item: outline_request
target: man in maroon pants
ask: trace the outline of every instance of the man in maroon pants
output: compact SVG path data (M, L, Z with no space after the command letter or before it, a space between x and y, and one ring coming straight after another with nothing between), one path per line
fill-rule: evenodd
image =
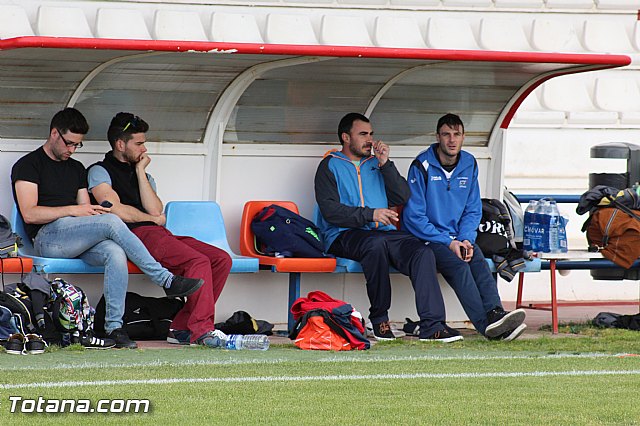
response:
M119 216L140 239L158 262L175 274L204 279L204 283L200 289L187 299L187 303L174 319L167 340L176 344L196 344L214 348L221 346L225 336L214 327L215 304L225 284L231 268L231 258L225 251L190 237L174 235L163 226L166 221L162 203L156 193L155 180L145 171L151 160L147 153L145 133L150 129L146 122L134 114L121 112L112 119L107 134L112 150L106 154L104 160L89 167L89 190L98 203L110 202L111 212Z

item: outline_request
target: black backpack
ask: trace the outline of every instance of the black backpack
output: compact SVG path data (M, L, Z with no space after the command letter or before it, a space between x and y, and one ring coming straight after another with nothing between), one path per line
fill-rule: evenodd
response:
M593 324L599 327L608 328L616 328L633 330L638 331L640 330L640 314L629 315L625 315L607 312L601 312L593 319Z
M16 234L12 232L11 225L8 219L4 216L0 214L0 258L5 258L10 256L17 251L17 247L22 245L20 237Z
M251 223L251 227L256 239L256 248L259 253L271 256L311 258L325 257L318 227L307 219L283 207L274 204L266 207L256 214Z
M509 211L503 203L496 199L492 199L482 198L482 218L478 228L477 234L476 243L481 249L484 255L489 258L495 255L506 256L510 251L516 247L511 226L511 217Z
M184 306L184 302L180 299L175 299L147 297L131 292L126 292L125 311L123 319L123 327L131 339L138 340L162 340L166 338L172 321L175 316ZM94 327L98 334L104 333L105 313L105 300L103 295L96 308Z

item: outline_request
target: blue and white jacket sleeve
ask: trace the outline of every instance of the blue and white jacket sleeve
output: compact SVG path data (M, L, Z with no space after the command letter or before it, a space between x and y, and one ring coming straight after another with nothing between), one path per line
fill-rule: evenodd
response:
M426 189L424 179L422 173L413 165L409 168L408 179L411 192L410 197L403 210L403 218L402 225L405 229L418 238L424 241L441 243L448 247L453 239L446 233L440 232L429 220L427 214Z
M482 217L482 205L478 180L478 170L476 166L473 175L473 184L462 216L459 223L459 233L457 239L461 241L467 240L473 244L475 242L477 235L477 230Z

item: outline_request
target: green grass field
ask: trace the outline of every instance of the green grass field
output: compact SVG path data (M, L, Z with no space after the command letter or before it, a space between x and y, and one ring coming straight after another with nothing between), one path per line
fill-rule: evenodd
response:
M489 342L472 334L459 343L438 345L409 340L377 344L367 352L338 352L302 351L291 345L273 345L267 352L213 350L201 348L89 351L76 348L54 349L42 355L18 356L0 353L0 423L13 425L41 423L124 424L239 424L312 425L535 424L640 424L640 406L636 397L640 384L640 338L636 331L598 330L574 325L572 337L525 339L509 343ZM94 406L101 399L149 399L152 406L148 413L110 414L96 412L87 414L11 413L10 409L17 396L30 400L51 399L89 399Z

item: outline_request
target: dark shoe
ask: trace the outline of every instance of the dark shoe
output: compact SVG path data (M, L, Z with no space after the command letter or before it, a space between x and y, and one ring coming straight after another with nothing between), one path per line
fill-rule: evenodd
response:
M388 341L395 340L395 337L392 331L388 320L378 324L373 324L373 331L375 339L379 341Z
M508 331L512 331L524 322L526 315L524 309L519 309L509 312L504 311L502 308L495 308L487 313L488 326L486 327L485 334L488 338L501 336Z
M171 297L175 298L180 297L187 297L195 292L203 285L204 281L203 279L188 278L179 275L175 275L172 280L170 287L164 289L167 297Z
M12 354L19 355L25 354L25 345L26 341L25 336L19 333L11 334L5 345L5 349L8 354Z
M108 349L112 348L116 345L116 341L110 338L101 338L95 337L94 333L90 331L91 332L84 333L82 337L78 340L80 344L87 349Z
M138 347L136 343L130 339L128 335L124 329L119 328L112 331L112 332L107 335L108 340L113 340L115 343L115 347L118 348L136 349Z
M418 336L420 328L419 321L414 321L409 318L405 318L406 322L403 326L402 330L407 334L410 335Z
M227 335L219 330L218 329L207 332L198 338L192 345L195 346L200 345L205 346L211 348L224 348L226 344Z
M463 340L463 336L456 330L449 327L445 327L445 328L427 336L420 335L420 341L429 342L437 342L448 343Z
M186 330L176 330L170 329L167 336L167 342L171 344L184 345L190 345L190 339L191 335L190 331Z
M499 336L495 337L489 338L489 340L501 340L507 342L512 341L518 338L524 331L527 327L524 323L513 329L506 332Z
M47 346L46 342L42 338L39 334L27 334L25 337L26 342L25 343L25 350L27 354L40 354L44 353Z

